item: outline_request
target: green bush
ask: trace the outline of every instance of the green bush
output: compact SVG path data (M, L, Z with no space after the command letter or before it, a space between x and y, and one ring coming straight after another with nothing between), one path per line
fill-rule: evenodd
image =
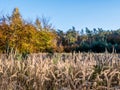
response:
M106 44L105 42L95 41L94 41L91 46L91 50L94 52L98 52L97 53L101 52L105 52Z

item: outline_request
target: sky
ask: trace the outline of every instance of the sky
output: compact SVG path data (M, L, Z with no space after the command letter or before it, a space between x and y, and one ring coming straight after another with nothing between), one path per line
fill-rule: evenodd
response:
M84 29L86 27L90 28L88 29L98 28L102 28L106 30L115 30L120 28L120 0L0 0L0 15L5 14L9 14L10 16L12 12L15 7L18 7L21 14L24 19L28 20L35 21L36 17L40 17L44 16L48 19L49 19L52 24L54 28L63 30L64 31L68 30L69 29L73 26L78 30Z

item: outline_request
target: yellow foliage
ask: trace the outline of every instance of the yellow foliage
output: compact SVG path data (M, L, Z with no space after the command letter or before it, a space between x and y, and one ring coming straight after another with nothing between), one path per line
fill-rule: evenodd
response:
M41 52L47 52L47 51L51 52L56 51L57 46L56 45L57 41L56 43L56 34L50 30L49 31L49 27L48 30L43 29L45 28L40 27L41 30L37 30L39 29L34 25L31 23L24 22L19 12L19 9L17 8L15 8L11 16L10 17L9 21L3 21L0 25L0 50L4 50L4 51L13 49L16 50L21 53L25 53L28 52L26 53ZM38 25L39 27L39 22Z

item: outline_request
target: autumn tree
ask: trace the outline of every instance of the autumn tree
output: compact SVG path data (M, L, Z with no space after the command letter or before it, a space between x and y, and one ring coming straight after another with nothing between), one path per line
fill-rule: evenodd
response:
M1 17L0 30L0 52L2 53L3 52L7 52L9 45L8 41L9 42L8 38L9 39L10 38L10 34L12 33L9 33L10 31L9 25L7 24L7 20L5 16L4 16L2 17Z
M13 11L12 15L7 17L6 17L5 21L1 21L4 23L1 24L1 28L0 29L2 33L2 37L0 38L2 38L4 43L3 45L7 51L8 52L12 51L10 50L14 51L17 51L21 53L26 52L33 52L34 50L34 48L32 48L34 44L33 45L34 41L35 40L33 40L36 34L36 28L31 24L27 23L26 24L23 20L21 16L18 8L15 8Z

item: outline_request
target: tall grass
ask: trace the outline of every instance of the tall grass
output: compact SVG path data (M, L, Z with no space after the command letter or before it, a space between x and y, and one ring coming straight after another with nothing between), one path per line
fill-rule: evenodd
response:
M19 58L15 58L15 55L11 56L9 57L11 58L5 58L5 55L1 55L0 64L0 90L116 90L120 89L120 56L119 54L111 53L112 54L106 53L101 53L97 54L91 53L61 53L63 54L55 53L54 55L44 54L46 53L42 54L33 54L29 55L27 59L23 60Z

